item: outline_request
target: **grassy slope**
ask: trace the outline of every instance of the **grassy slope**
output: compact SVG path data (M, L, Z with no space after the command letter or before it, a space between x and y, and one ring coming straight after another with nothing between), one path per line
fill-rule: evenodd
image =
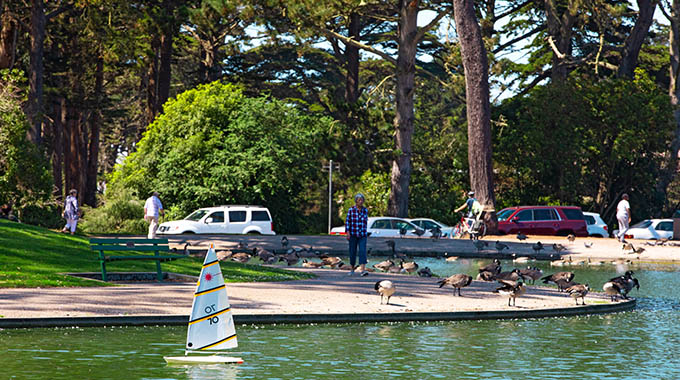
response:
M61 275L57 273L72 272L99 272L100 267L96 252L90 249L87 238L57 233L43 228L12 222L0 219L0 287L58 287L81 286L107 286L101 282ZM221 267L226 282L272 281L291 280L311 277L306 274L273 268L229 262L222 262ZM203 260L195 258L188 258L169 262L162 263L162 270L170 272L198 275ZM155 272L155 261L118 261L107 263L107 271Z

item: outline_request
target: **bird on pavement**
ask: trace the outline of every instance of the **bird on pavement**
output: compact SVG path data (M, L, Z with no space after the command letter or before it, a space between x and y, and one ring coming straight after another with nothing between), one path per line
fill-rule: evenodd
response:
M554 251L559 254L564 250L567 248L561 244L554 243L552 246L553 251Z
M430 268L428 267L424 267L426 268L419 269L417 273L419 277L433 277L433 274Z
M541 250L544 250L543 245L539 240L538 242L532 245L532 249L537 253Z
M593 246L593 242L588 242L590 243L584 242L584 247L587 248L591 248Z
M383 271L387 271L390 267L395 266L395 263L391 260L385 260L381 262L373 265L374 268Z
M557 285L560 292L565 288L561 287L566 283L572 281L574 277L574 272L558 272L551 275L546 276L541 279L545 285L551 282Z
M512 306L516 306L516 297L522 296L526 292L526 288L523 283L524 282L519 282L507 280L498 279L497 281L503 285L498 288L496 288L494 292L499 294L504 295L509 297L508 302L508 306L511 306L510 302L512 299Z
M543 272L540 268L528 266L526 269L521 269L520 272L521 273L523 277L531 279L531 283L534 284L535 280L536 280L540 279L542 275L543 277Z
M488 246L488 242L479 240L475 240L474 239L473 244L479 252L480 251L484 249L484 248Z
M481 271L477 276L476 280L485 281L489 282L494 281L496 274L488 271Z
M633 253L640 254L644 252L645 250L646 249L642 247L638 247L633 249Z
M501 243L501 242L497 240L495 244L496 251L497 249L499 253L503 251L504 249L508 249L509 251L509 247L507 244Z
M287 249L289 242L287 237L286 236L282 236L281 241L282 249L285 250Z
M575 240L575 236L573 234L569 234L566 238L570 243L573 243Z
M518 240L523 241L527 239L528 237L522 233L520 232L519 231L516 237Z
M639 283L637 279L633 277L634 272L630 270L626 271L624 275L610 279L607 283L604 284L603 289L605 293L611 296L613 301L616 295L620 296L624 299L628 299L628 294L635 286L639 291Z
M387 296L387 300L386 304L390 305L389 304L390 297L395 293L396 289L395 285L391 281L387 280L382 280L375 283L374 288L381 297L381 306L383 303L383 298Z
M495 277L495 279L498 279L516 281L520 279L524 280L524 278L520 271L520 270L515 268L511 271L498 273Z
M456 289L459 297L460 295L461 288L466 287L470 285L472 281L472 277L466 274L455 274L451 276L438 282L440 288L446 285L451 285L454 289L454 297L456 294Z
M622 250L625 251L634 251L635 248L634 247L632 243L624 243L622 246Z
M494 274L500 273L502 268L501 263L499 259L494 259L492 263L480 268L479 271L480 273L485 272L490 272Z
M565 289L565 292L569 293L570 296L575 299L576 303L576 305L579 305L578 301L578 297L582 299L582 304L585 305L585 297L588 293L590 290L588 284L583 285L579 284L578 285L574 285L569 287Z

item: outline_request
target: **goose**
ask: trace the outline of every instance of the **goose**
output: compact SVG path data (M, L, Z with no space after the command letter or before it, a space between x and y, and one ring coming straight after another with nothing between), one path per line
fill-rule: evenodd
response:
M498 279L516 281L520 279L524 280L524 278L521 273L520 270L516 268L509 272L502 272L496 275L494 279Z
M336 269L343 270L352 270L353 268L352 266L343 262L339 263Z
M551 263L549 264L554 267L561 267L570 264L565 260L557 260L549 262Z
M323 266L325 264L318 262L311 262L306 259L303 259L302 267L311 268L319 268Z
M451 256L446 258L446 261L450 262L455 261L456 261L460 258L457 256Z
M521 296L526 292L526 288L522 281L518 282L506 280L498 279L497 281L503 285L502 287L496 288L494 292L499 294L504 295L509 297L508 302L508 306L511 306L510 302L512 299L512 306L516 306L516 297Z
M417 263L415 262L404 262L403 259L400 263L401 270L402 272L406 272L410 274L417 271L419 267Z
M386 272L390 267L395 266L395 263L391 260L386 260L379 263L373 265L373 267L379 270Z
M496 250L500 253L501 252L505 249L508 249L509 251L509 247L507 244L501 243L501 242L497 240L495 244L495 246Z
M485 266L479 269L479 272L490 272L494 274L500 273L502 268L501 263L499 259L494 259L492 263Z
M459 297L461 296L460 292L461 288L466 287L470 285L472 281L472 277L466 274L455 274L451 276L438 282L439 284L439 289L446 285L451 285L454 289L454 297L456 294L456 289Z
M623 299L628 299L627 295L635 286L639 291L639 283L637 279L633 277L634 271L629 270L622 276L616 277L611 279L603 286L603 290L605 290L605 293L610 294L611 290L610 289L609 293L605 287L611 288L613 286L606 286L609 284L614 284L618 289L618 295L621 295Z
M528 237L522 233L520 232L519 231L516 237L518 240L522 241L527 240Z
M247 249L247 245L243 240L239 240L239 241L237 245L237 249Z
M634 247L632 243L624 243L622 246L622 250L625 251L634 251L635 248Z
M588 242L590 243L584 242L584 247L587 248L591 248L593 246L593 242Z
M283 250L286 250L289 243L288 238L286 236L282 236L281 241L281 245Z
M531 283L534 284L536 279L537 280L539 279L543 276L543 272L540 268L528 266L526 269L521 269L520 272L523 277L531 279Z
M320 257L321 261L324 266L328 266L334 269L335 268L339 265L342 261L340 257L330 257L323 255L321 256Z
M617 296L621 296L623 299L622 291L623 293L622 287L619 283L608 281L603 286L603 290L606 294L610 296L611 303L612 302L614 302Z
M399 266L395 264L387 269L387 272L390 273L402 273L402 268Z
M431 271L429 267L424 267L426 268L419 269L417 273L419 277L433 277L433 273Z
M570 235L567 235L566 239L571 243L573 243L575 240L575 236L572 234L568 234Z
M532 245L532 249L537 253L541 250L545 249L544 248L543 245L539 240L538 242Z
M396 289L395 285L391 281L387 280L382 280L375 283L374 288L381 297L381 306L383 303L383 297L387 297L387 300L386 304L389 305L389 301L391 296L395 293Z
M191 243L183 241L178 244L184 243L184 247L183 247L182 251L184 255L189 256L188 246L191 246ZM171 250L173 253L177 253L178 251L179 250L175 247L174 246Z
M566 247L561 244L554 243L553 245L552 243L552 250L559 254L562 253L560 252L566 249Z
M488 246L488 242L479 240L475 240L474 239L473 244L476 248L478 251L482 251L484 248Z
M642 247L638 247L633 249L633 253L638 254L642 254L645 250L646 249Z
M513 263L515 263L520 264L529 262L531 260L529 257L523 256L521 257L517 257L513 258Z
M572 281L568 281L565 279L557 279L555 282L560 292L563 291L568 288L573 286L580 285L580 283Z
M491 282L494 281L496 273L491 272L487 271L483 271L478 274L476 280Z
M257 252L257 257L262 261L267 264L271 264L275 262L277 258L275 255L270 252L263 249L262 249Z
M290 266L294 265L299 262L300 257L297 252L293 251L292 253L280 256L278 261L284 261L286 262L288 266Z
M239 253L235 253L230 256L230 259L237 262L242 263L246 263L253 257L249 254L240 252Z
M580 285L574 285L567 288L565 290L571 297L575 299L576 303L576 305L579 305L578 301L578 297L582 299L582 304L585 305L585 297L588 293L590 290L588 284L582 285L578 284Z
M551 282L557 285L560 292L564 289L562 287L560 284L564 285L564 284L569 282L573 280L574 276L574 272L558 272L551 275L546 276L541 279L545 285Z
M396 254L396 244L394 240L386 240L385 242L388 246L392 252L392 256L395 256Z
M588 258L587 260L587 264L590 266L596 266L603 265L605 261L599 260L592 261L591 258Z

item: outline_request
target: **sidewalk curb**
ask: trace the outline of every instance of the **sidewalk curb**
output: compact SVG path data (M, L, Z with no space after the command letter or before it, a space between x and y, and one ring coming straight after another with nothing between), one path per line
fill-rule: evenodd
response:
M630 299L622 302L603 304L594 304L582 306L565 308L522 310L463 311L459 312L423 312L377 313L312 314L240 314L234 315L234 323L239 324L291 324L336 323L386 322L443 321L488 320L564 317L621 312L633 310L636 306L636 299ZM28 318L0 318L0 329L17 328L83 327L130 326L179 325L186 325L189 319L189 315L165 315L163 316L116 316L82 317Z

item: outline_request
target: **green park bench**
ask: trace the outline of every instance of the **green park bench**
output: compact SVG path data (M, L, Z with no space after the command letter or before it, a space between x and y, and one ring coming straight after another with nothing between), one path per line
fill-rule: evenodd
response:
M161 262L174 260L188 257L184 255L161 254L161 252L169 252L168 239L122 239L100 238L91 238L90 243L92 251L99 251L99 259L101 267L102 280L107 282L106 262L132 260L156 260L157 280L162 283L162 278ZM109 251L135 253L149 253L153 252L153 255L147 254L137 254L114 256L104 254Z

